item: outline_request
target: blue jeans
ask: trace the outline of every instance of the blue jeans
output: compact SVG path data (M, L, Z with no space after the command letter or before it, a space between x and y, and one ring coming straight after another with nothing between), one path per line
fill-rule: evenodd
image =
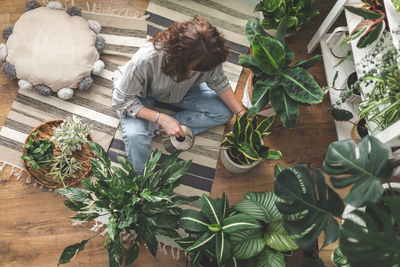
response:
M171 105L184 110L171 115L182 125L189 127L195 135L205 131L217 125L225 124L232 118L233 114L229 108L225 105L214 91L208 87L205 82L199 85L192 87L179 103L172 103ZM129 160L138 174L143 173L145 163L152 152L150 144L152 140L152 134L149 130L149 121L139 118L126 117L119 115L122 127L123 138L125 143L125 149ZM155 102L153 98L147 98L143 99L139 98L143 105L148 108L152 108Z

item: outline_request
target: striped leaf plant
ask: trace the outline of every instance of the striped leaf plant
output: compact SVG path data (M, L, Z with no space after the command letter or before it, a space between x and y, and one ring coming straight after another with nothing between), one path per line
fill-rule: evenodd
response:
M260 222L254 218L246 214L240 213L238 214L229 208L228 200L224 192L221 198L213 199L204 194L200 200L200 211L192 210L184 210L179 221L179 226L189 233L188 237L176 240L179 245L184 248L186 253L192 253L191 262L192 267L198 266L202 258L207 258L214 262L219 266L221 266L228 262L232 262L233 252L232 242L231 238L232 234L246 230L253 230L261 228Z
M267 146L263 144L263 139L271 134L268 131L274 120L274 116L269 117L258 123L257 117L251 118L246 113L240 117L236 117L236 120L232 128L232 132L228 133L223 141L222 140L221 146L226 147L228 154L233 161L241 165L252 165L261 158L268 159L279 159L283 156L280 151L271 149Z

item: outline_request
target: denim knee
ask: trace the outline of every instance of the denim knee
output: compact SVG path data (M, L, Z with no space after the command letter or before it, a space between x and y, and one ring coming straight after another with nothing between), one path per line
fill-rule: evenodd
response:
M221 124L224 124L228 122L232 119L233 115L233 113L224 103L223 107L221 104L221 108L218 109L218 113L215 114L214 120Z

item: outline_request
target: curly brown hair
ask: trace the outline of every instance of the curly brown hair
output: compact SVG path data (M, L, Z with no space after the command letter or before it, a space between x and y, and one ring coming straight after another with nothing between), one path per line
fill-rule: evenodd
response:
M226 40L220 32L206 20L197 15L191 20L182 23L176 22L165 31L156 33L150 40L156 49L165 51L161 67L163 72L178 81L186 80L190 75L190 70L204 72L212 70L225 61L229 53L228 47L226 45Z

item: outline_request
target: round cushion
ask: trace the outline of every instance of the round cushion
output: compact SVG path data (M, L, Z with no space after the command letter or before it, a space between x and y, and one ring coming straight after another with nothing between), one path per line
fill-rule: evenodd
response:
M7 43L8 56L7 61L14 65L17 74L17 78L26 80L30 82L34 85L43 84L49 87L55 92L62 88L76 88L81 79L90 75L95 61L99 59L99 54L95 48L96 34L89 27L88 23L84 18L77 16L71 16L62 10L57 10L45 7L41 7L23 14L16 23Z

